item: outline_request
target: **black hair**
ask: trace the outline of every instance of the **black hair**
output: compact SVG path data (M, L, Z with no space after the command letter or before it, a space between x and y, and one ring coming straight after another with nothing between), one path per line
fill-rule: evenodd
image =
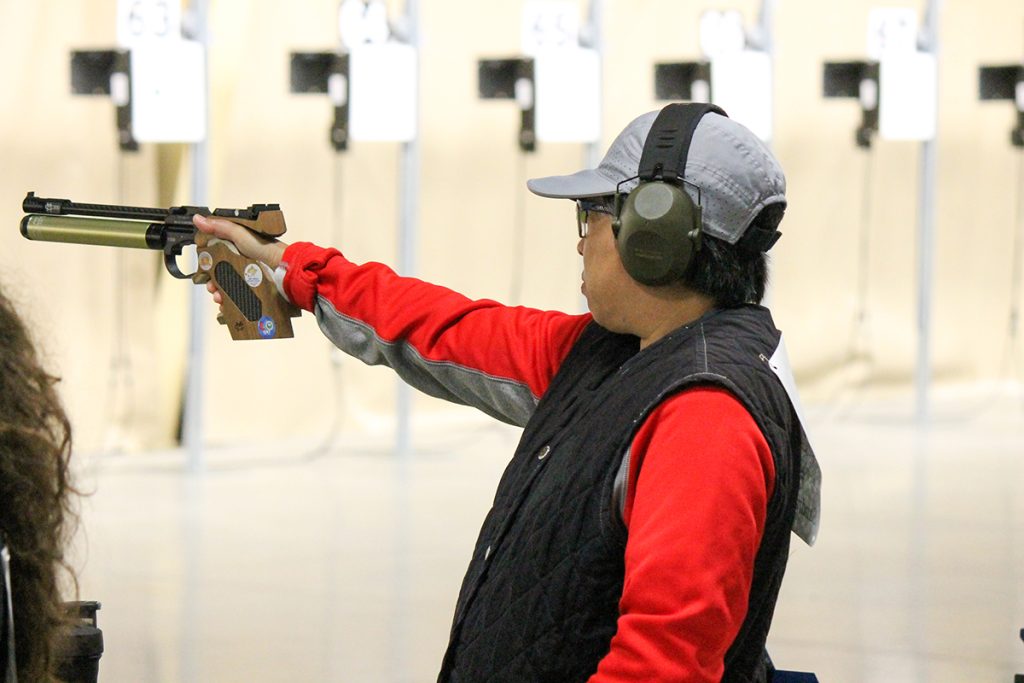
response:
M615 205L615 194L610 195L602 195L579 198L577 201L593 206L605 213L614 215Z
M721 308L735 307L747 303L760 303L764 296L768 279L768 258L766 252L745 250L741 244L732 245L721 239L703 234L701 247L694 255L693 260L682 280L683 285L714 300L715 306ZM771 204L763 209L753 220L749 229L756 227L768 231L775 231L781 221L785 208L785 204Z

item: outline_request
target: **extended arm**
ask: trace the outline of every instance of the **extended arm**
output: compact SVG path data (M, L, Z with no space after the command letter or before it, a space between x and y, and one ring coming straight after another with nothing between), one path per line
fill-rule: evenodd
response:
M473 407L506 422L523 426L577 337L590 320L590 315L572 316L563 313L505 306L491 300L472 300L449 289L415 279L400 277L381 263L353 264L337 251L306 243L288 245L279 241L259 241L225 220L196 218L196 225L200 230L234 242L242 252L273 267L285 266L284 289L291 302L314 313L324 334L341 349L368 364L382 364L393 368L405 381L428 394Z
M452 290L413 278L400 277L381 263L353 264L334 249L325 249L306 243L291 245L282 257L288 268L284 281L285 293L300 307L315 313L322 331L341 349L368 364L383 364L392 368L409 384L431 395L477 408L498 419L523 426L577 337L590 320L590 315L571 316L563 313L502 305L492 300L472 300Z

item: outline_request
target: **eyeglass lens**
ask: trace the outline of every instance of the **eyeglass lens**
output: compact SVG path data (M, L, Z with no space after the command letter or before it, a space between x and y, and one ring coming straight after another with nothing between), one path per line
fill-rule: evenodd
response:
M602 213L611 215L611 211L599 205L592 202L585 202L582 200L576 200L576 217L579 237L582 238L586 237L589 231L589 222L592 213Z
M586 238L588 231L588 227L589 213L578 200L576 203L576 216L578 231L579 238Z

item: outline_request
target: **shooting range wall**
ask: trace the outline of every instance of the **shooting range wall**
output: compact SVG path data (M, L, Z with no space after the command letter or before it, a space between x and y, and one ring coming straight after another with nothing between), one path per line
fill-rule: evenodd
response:
M115 0L0 2L0 33L4 65L0 95L0 226L0 283L31 321L70 408L79 450L168 448L176 438L186 355L188 286L165 275L158 254L28 242L17 233L25 191L84 202L165 205L188 202L188 160L186 147L143 145L140 152L122 156L117 149L110 100L70 95L70 50L114 46ZM776 18L776 151L788 175L790 205L773 258L772 306L788 344L806 403L831 400L849 379L862 215L867 191L870 272L861 362L872 390L911 393L916 357L916 222L920 144L878 141L868 154L852 143L860 112L855 104L821 97L824 61L864 58L867 14L875 2L790 0L779 3ZM578 311L580 266L570 205L527 195L525 178L578 170L584 155L581 145L543 144L524 160L516 147L517 108L477 99L477 59L518 54L521 2L431 0L422 6L422 191L417 275L468 294L508 301L515 278L524 280L520 304ZM210 17L211 205L227 207L278 201L286 212L289 239L337 244L352 259L396 262L398 144L355 142L339 160L326 142L331 109L324 98L295 97L288 92L288 52L332 49L337 46L336 0L212 0ZM937 389L998 379L1007 338L1014 208L1021 189L1015 150L1008 143L1012 106L977 101L977 68L983 64L1019 63L1024 52L1024 7L1016 0L945 4L941 25L936 274L932 362ZM207 304L206 431L209 443L237 443L327 433L340 395L348 430L390 429L395 384L389 371L341 361L342 392L335 392L335 363L311 316L303 316L293 341L232 343ZM609 1L605 42L604 144L636 114L662 106L653 95L653 63L699 58L696 18L706 8L739 8L752 24L759 2ZM469 412L417 395L415 414L436 421L474 419ZM511 257L521 228L526 252L519 274ZM870 186L864 187L866 154L872 155ZM516 226L517 202L521 202L525 227Z

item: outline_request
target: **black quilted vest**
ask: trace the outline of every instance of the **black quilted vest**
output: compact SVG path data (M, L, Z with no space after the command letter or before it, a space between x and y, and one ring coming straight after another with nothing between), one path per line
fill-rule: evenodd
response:
M751 413L773 451L777 480L769 503L766 530L756 558L748 615L726 656L724 681L765 681L764 646L786 562L799 482L800 427L784 389L767 364L781 338L767 309L755 305L713 312L663 338L640 353L636 337L613 334L592 323L572 349L526 427L518 447L499 484L494 503L485 520L459 596L450 641L438 680L445 683L536 682L568 683L587 680L607 651L615 631L623 583L626 531L613 504L614 479L625 452L646 416L668 396L695 385L716 385L730 390Z

